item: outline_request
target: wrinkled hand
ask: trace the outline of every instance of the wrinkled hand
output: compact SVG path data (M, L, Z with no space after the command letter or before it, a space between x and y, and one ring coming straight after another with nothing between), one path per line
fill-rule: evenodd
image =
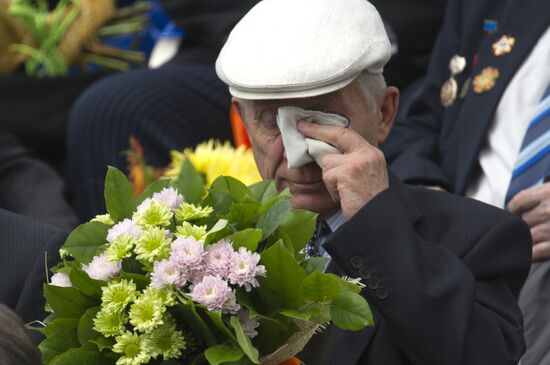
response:
M387 169L384 155L379 149L374 147L356 132L350 129L340 127L321 125L309 122L302 121L298 123L298 128L303 135L310 138L327 142L339 149L343 154L327 154L322 158L323 181L333 199L340 202L343 216L347 221L360 209L375 196L389 186Z
M535 187L522 190L511 199L508 205L508 211L519 216L529 225L533 241L533 261L540 261L550 259L550 183L545 183Z

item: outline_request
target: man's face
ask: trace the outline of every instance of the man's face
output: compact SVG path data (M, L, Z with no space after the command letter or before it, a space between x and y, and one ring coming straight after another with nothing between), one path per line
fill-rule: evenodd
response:
M324 216L328 216L339 210L339 203L334 201L329 194L323 182L321 168L313 162L299 168L289 169L281 135L277 125L277 108L284 106L295 106L305 109L342 114L350 120L350 128L356 131L372 145L377 146L379 141L379 130L380 112L368 110L366 101L357 81L340 90L329 94L310 98L257 101L246 101L246 107L241 111L253 146L255 160L261 175L265 179L270 179L274 180L279 191L288 187L292 193L291 205L297 209L305 209L317 212Z

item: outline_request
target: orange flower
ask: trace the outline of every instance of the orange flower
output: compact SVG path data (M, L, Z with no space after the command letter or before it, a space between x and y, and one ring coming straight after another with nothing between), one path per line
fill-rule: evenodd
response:
M294 357L287 360L280 364L281 365L301 365L301 361L298 358Z

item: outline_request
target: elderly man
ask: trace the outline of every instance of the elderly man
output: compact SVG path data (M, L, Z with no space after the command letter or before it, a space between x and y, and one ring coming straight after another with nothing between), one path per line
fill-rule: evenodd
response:
M346 332L331 328L314 338L299 356L308 364L447 364L516 364L524 350L521 315L516 303L518 293L529 269L531 242L528 227L517 218L484 204L443 193L405 186L388 172L383 154L377 147L386 137L393 122L398 102L398 89L385 86L382 70L390 55L389 43L379 16L373 6L364 0L264 0L249 12L233 30L216 63L218 76L227 83L249 132L257 164L264 178L275 180L278 188L291 188L293 207L318 211L333 233L307 252L330 255L332 262L328 269L362 279L366 286L362 293L373 308L375 325L358 332Z

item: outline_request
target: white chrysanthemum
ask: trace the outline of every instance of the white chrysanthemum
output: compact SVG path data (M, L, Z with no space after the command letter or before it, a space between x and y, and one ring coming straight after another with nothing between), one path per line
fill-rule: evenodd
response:
M128 219L124 219L124 220L116 224L109 229L107 236L107 241L112 243L116 241L119 237L125 234L130 234L133 238L138 239L143 232L142 228L138 225L132 220Z
M87 273L89 277L96 280L100 280L107 281L111 278L115 276L120 272L121 268L121 261L113 262L109 261L106 254L104 252L98 256L95 256L89 264L82 264L82 269Z
M224 278L227 278L231 267L234 251L230 241L226 240L222 240L214 244L207 246L206 251L205 259L204 260L206 268L207 273L214 276L218 275Z
M72 287L72 284L69 277L65 273L61 272L60 272L54 274L51 278L51 280L50 284L55 286L64 287Z
M162 203L172 210L176 209L185 201L182 195L178 193L176 189L171 187L169 188L165 188L161 191L153 194L152 200L161 202Z

